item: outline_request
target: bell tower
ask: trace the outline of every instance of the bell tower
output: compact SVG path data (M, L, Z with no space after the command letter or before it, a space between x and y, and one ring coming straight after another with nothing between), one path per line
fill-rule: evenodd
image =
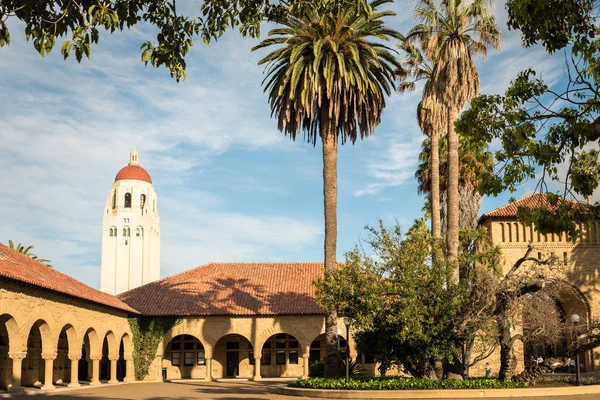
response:
M121 169L117 174L115 180L110 189L104 211L102 235L101 282L101 290L107 293L115 295L159 279L160 275L160 226L157 205L157 196L150 176L145 169L140 166L137 152L134 148L130 153L128 165Z

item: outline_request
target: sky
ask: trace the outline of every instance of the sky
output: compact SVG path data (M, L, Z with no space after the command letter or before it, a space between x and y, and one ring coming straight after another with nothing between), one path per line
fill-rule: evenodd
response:
M127 32L101 33L99 46L93 45L91 60L61 59L59 42L50 55L43 59L24 37L22 24L10 19L11 45L0 49L0 239L5 245L10 240L35 245L35 254L50 260L56 269L99 289L102 217L103 209L116 173L127 164L130 149L138 149L140 163L150 174L159 197L158 206L161 225L161 277L165 277L209 262L260 261L319 261L323 259L322 149L298 139L295 143L278 131L261 86L264 68L256 64L264 53L250 53L250 48L258 43L257 39L243 38L234 30L207 47L199 39L187 58L188 79L177 84L165 69L146 68L140 60L140 44L155 37L154 27L140 25ZM423 137L416 123L416 107L421 94L419 90L409 94L394 94L388 99L382 123L368 139L339 147L338 168L338 260L366 237L364 226L382 219L389 225L397 221L406 228L422 214L423 198L417 194L414 174ZM563 78L563 54L548 55L541 47L522 49L518 32L508 31L502 2L495 5L493 10L505 36L501 52L490 51L487 60L477 59L483 93L502 93L519 71L533 66L549 84L559 84ZM391 5L398 15L388 19L389 25L405 33L414 23L407 0ZM482 200L482 213L533 191L535 182L523 185L517 193ZM184 3L189 14L199 14L198 1Z

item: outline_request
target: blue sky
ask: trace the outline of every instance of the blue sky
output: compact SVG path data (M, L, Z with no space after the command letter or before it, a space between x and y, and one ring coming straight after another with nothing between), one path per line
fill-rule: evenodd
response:
M138 26L129 32L101 35L100 44L92 49L92 58L79 64L73 59L63 61L59 53L60 44L43 60L23 36L23 26L11 20L12 44L0 50L0 186L0 243L11 239L35 246L36 255L52 260L54 267L92 286L99 288L102 210L117 171L127 163L130 148L138 149L141 165L151 173L159 198L162 236L161 275L166 276L212 261L319 261L323 259L322 150L300 140L293 142L278 132L261 87L263 68L256 64L262 56L248 51L258 40L242 38L234 31L207 47L199 39L188 58L188 81L177 84L164 69L145 68L140 59L139 45L156 34L151 26ZM391 224L395 218L406 227L421 214L423 199L417 195L414 174L422 136L416 124L415 110L421 93L419 89L414 93L389 97L382 124L369 139L340 147L338 165L338 259L364 236L363 225L376 223L379 217ZM549 56L540 48L522 49L517 32L507 32L502 2L494 9L505 35L502 53L490 52L487 60L479 59L482 93L502 93L519 70L534 66L549 83L561 82L563 54ZM399 15L388 22L404 33L413 24L408 1L392 5ZM482 212L508 202L510 195L483 200ZM517 196L533 191L534 183L523 186ZM189 2L187 11L197 14L198 2Z

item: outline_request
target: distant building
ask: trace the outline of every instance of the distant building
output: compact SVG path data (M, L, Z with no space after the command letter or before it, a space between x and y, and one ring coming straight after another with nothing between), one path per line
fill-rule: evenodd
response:
M121 169L117 174L114 182L110 189L104 212L102 228L101 288L104 292L115 295L154 281L160 278L160 225L157 204L157 196L150 176L145 169L140 166L137 150L133 149L130 154L129 164Z

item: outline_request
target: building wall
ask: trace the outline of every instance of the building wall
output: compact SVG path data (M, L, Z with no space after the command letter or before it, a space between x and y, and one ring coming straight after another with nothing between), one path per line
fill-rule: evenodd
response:
M566 234L558 235L552 234L544 235L540 234L531 226L525 226L514 219L505 219L488 219L482 224L488 229L494 243L499 246L502 252L502 271L505 275L518 260L524 256L530 243L534 248L531 256L546 259L553 253L557 257L562 265L547 271L553 277L566 281L580 292L579 299L569 295L561 299L561 304L567 316L577 313L583 321L591 322L592 318L597 317L600 307L600 297L597 293L600 273L600 222L595 222L585 225L580 225L581 235L574 243ZM485 362L489 362L496 373L499 366L499 351L496 351L492 356L473 367L471 371L473 375L484 375ZM515 349L515 356L517 363L515 373L522 371L524 367L524 350L522 342L517 342ZM600 351L587 354L584 358L586 369L591 371L600 361ZM515 334L523 328L517 321ZM527 268L527 263L521 268Z
M90 356L102 356L103 341L107 338L109 357L119 357L119 346L123 339L124 353L121 358L131 358L131 335L126 312L23 285L0 279L0 387L5 388L12 383L12 360L8 353L27 353L22 362L22 381L24 385L33 385L43 380L45 364L44 357L54 357L53 366L53 383L70 380L70 357L81 357L84 339L87 345L86 356L91 366Z
M160 225L157 204L157 196L152 184L138 180L118 180L111 187L104 211L102 233L101 290L111 294L117 294L160 279ZM125 207L125 199L128 193L131 197L131 207Z

